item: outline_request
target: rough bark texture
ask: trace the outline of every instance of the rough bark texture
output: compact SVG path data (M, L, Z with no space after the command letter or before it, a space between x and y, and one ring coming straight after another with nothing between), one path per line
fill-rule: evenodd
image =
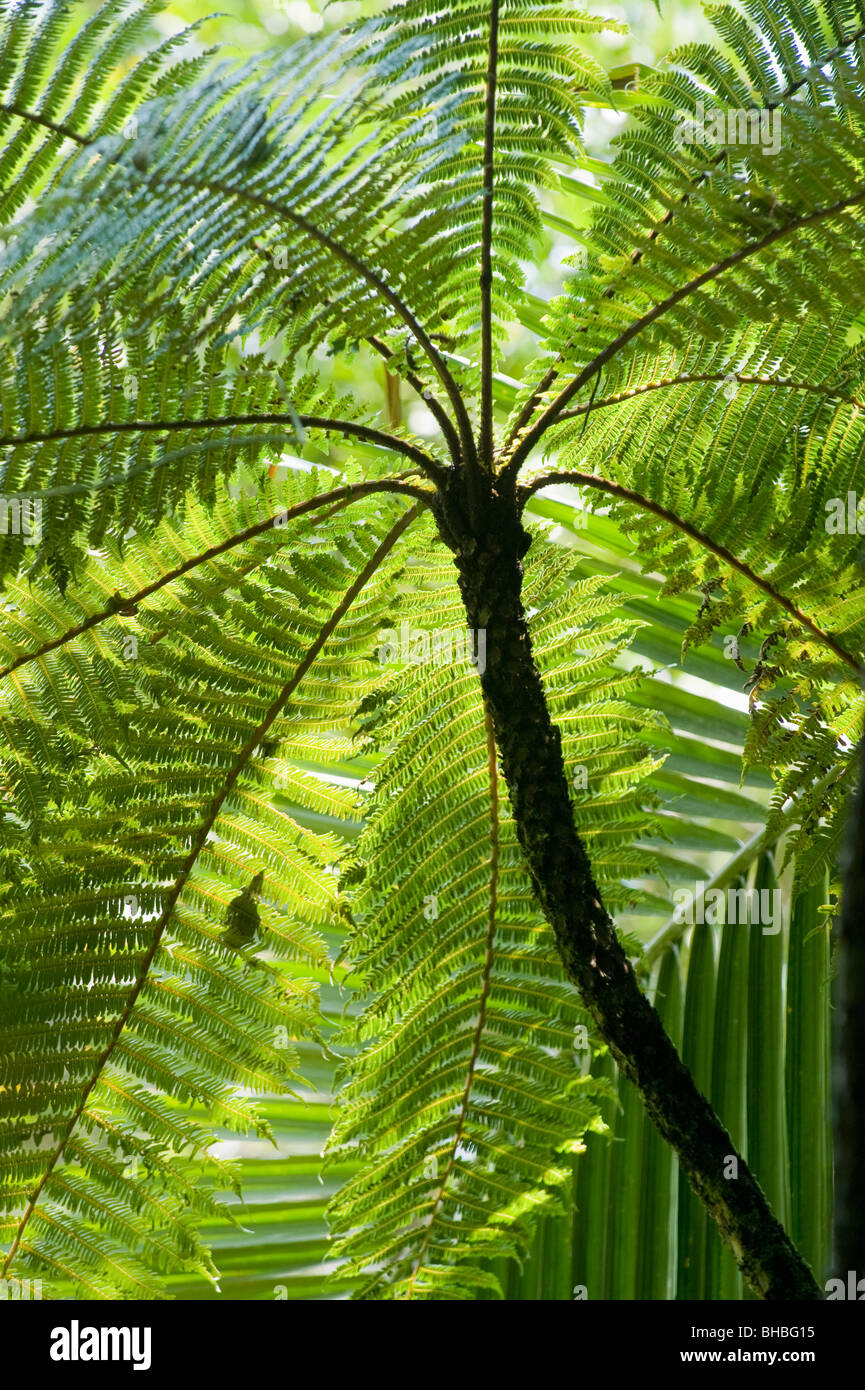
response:
M520 840L540 903L553 929L567 976L576 986L621 1069L639 1090L653 1123L678 1154L683 1172L715 1221L751 1288L766 1300L814 1300L824 1297L811 1273L771 1211L764 1194L708 1102L700 1094L639 985L602 903L584 847L576 831L563 761L560 732L551 721L532 649L521 598L522 559L531 540L520 524L513 493L501 497L493 490L480 510L467 508L455 485L453 496L440 499L436 510L443 537L453 550L469 626L487 629L487 665L481 682L491 715ZM731 1154L738 1157L738 1178L724 1179L725 1164Z
M847 1281L848 1271L855 1271L857 1279L865 1277L865 1135L861 1121L865 1111L865 915L865 741L863 737L859 786L854 800L847 844L836 978L833 1065L833 1101L835 1141L835 1196L832 1276Z

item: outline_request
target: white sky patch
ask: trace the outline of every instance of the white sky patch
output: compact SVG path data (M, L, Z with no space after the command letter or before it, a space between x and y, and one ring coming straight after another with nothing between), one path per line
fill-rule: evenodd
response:
M306 0L277 0L276 9L276 14L270 17L270 21L265 20L265 27L272 33L280 33L285 31L289 24L299 27L306 33L319 32L323 26L323 17L313 10ZM286 20L284 28L272 28L271 24L282 19Z
M431 411L424 405L420 403L413 403L409 408L408 414L410 430L421 437L432 437L438 433L438 425Z

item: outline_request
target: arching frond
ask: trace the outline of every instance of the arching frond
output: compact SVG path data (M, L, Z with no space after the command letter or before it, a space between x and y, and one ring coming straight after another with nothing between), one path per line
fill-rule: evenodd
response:
M325 539L312 516L297 520L287 548L287 528L275 527L183 576L9 674L3 686L5 875L1 969L4 1047L0 1096L7 1263L103 1297L158 1296L161 1288L150 1272L181 1268L213 1272L193 1230L196 1219L218 1210L208 1192L220 1174L208 1157L210 1130L187 1119L174 1101L199 1102L219 1124L269 1134L252 1097L293 1083L292 1038L315 1029L315 986L292 962L323 965L322 931L336 914L335 841L304 826L303 815L344 815L351 799L306 771L322 738L345 726L364 684L364 658L383 593L394 580L395 546L406 524L405 503L373 504L362 519L331 518ZM170 572L220 529L226 537L249 526L258 509L242 500L188 513L187 531L164 523L156 538L131 542L126 559L94 557L79 602L85 606L121 573L128 598L157 563ZM44 582L11 595L1 616L9 646L35 625L69 621ZM294 489L309 494L317 479L307 477Z
M839 305L858 304L861 296L856 264L863 218L861 66L865 27L859 7L797 5L782 34L767 7L754 3L743 13L720 8L717 22L728 51L695 44L673 53L665 68L646 77L644 89L649 99L638 128L622 135L616 163L616 196L597 209L587 236L588 265L571 276L549 319L549 348L555 353L535 388L518 401L511 428L515 468L586 385L593 391L608 361L665 343L680 346L690 334L718 341L740 322L798 319L804 310L831 323Z

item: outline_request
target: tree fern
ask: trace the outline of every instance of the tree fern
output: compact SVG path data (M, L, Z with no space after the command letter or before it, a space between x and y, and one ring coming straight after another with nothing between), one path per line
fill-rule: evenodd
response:
M728 817L753 813L759 832L718 872L733 879L785 829L803 889L834 861L861 714L862 585L857 538L826 531L825 507L859 480L864 17L855 3L717 11L719 45L684 48L647 79L584 240L589 254L542 318L522 279L549 210L582 162L582 106L615 102L617 88L575 41L604 27L595 17L525 0L456 3L441 13L416 0L241 66L192 50L183 34L118 75L149 14L110 1L76 28L63 5L5 4L0 61L4 246L0 260L0 450L3 497L0 708L4 722L2 951L4 1263L104 1297L158 1295L166 1269L212 1272L195 1224L214 1211L211 1131L180 1108L196 1102L218 1124L267 1132L253 1098L296 1080L276 1033L318 1035L310 968L324 968L323 930L348 922L347 952L366 998L343 1032L344 1076L331 1154L359 1163L333 1205L343 1280L374 1297L469 1297L499 1292L502 1262L529 1249L535 1220L568 1196L572 1164L608 1090L574 1054L608 1049L634 1088L626 1132L644 1142L639 1097L758 1295L809 1300L820 1291L743 1160L736 1185L721 1174L734 1142L699 1092L638 981L661 950L617 933L610 912L659 907L658 878L682 871L663 834L718 849L721 826L684 829L705 767L730 773L730 749L693 746L654 713L639 669L640 605L658 593L676 603L651 640L710 669L745 675L751 699L743 790L714 793ZM538 517L555 515L541 492L554 482L577 484L601 527L621 523L633 540L620 580L564 552ZM380 631L405 624L485 635L484 663L382 668ZM700 100L718 110L779 114L780 143L682 140L682 117ZM387 421L340 381L328 358L366 374L382 360L392 384ZM313 769L362 749L373 786L357 800ZM538 357L514 387L500 373L512 323L534 328ZM423 440L395 420L393 378L425 405L434 426ZM327 824L362 814L365 828L348 861ZM669 701L700 735L700 705ZM773 964L754 935L752 978Z

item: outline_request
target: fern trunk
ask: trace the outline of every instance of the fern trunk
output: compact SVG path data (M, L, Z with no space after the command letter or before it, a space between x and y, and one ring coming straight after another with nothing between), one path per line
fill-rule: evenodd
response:
M670 1041L658 1015L641 990L600 896L584 846L575 828L559 730L551 721L532 647L521 596L522 560L531 540L520 524L515 499L491 489L485 504L470 519L460 499L448 498L439 512L441 530L453 548L469 627L486 630L487 659L481 685L490 711L519 837L538 897L552 927L567 976L575 984L622 1071L637 1088L655 1126L678 1153L680 1164L753 1290L764 1299L811 1300L823 1298L820 1289L767 1202L766 1197ZM737 1158L738 1178L724 1178L730 1156Z
M836 995L837 1019L834 1034L833 1061L833 1084L835 1148L835 1200L832 1275L846 1281L849 1270L854 1270L858 1280L865 1256L865 1170L862 1163L863 1111L865 1104L865 933L863 929L863 905L865 901L865 736L860 747L860 776L847 835L845 872L839 932Z

